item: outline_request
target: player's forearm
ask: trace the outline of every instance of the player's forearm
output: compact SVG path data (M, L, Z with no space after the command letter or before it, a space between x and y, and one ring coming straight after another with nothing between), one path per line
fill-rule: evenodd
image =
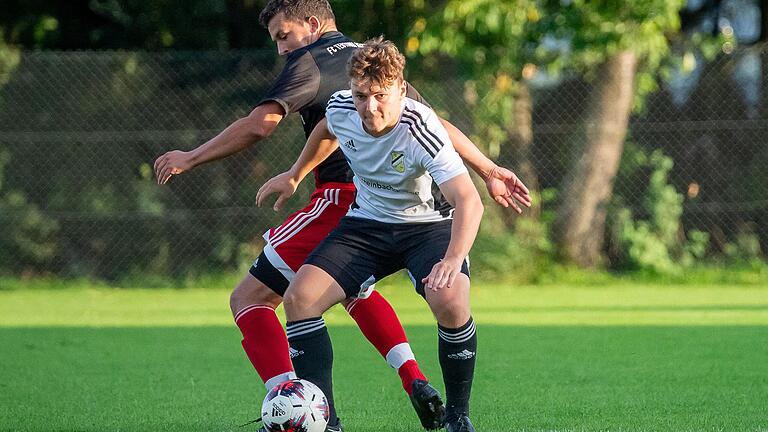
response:
M454 258L462 261L469 253L477 235L484 210L483 205L478 194L457 201L455 206L453 220L451 235L451 239L445 255L446 259Z
M450 139L456 151L468 166L485 180L487 180L496 166L496 164L483 154L471 140L460 130L445 119L441 119L441 122L446 129Z
M324 119L314 129L300 155L289 171L291 178L298 184L317 166L335 151L338 147L338 142L335 137L327 129Z
M195 166L224 158L241 151L247 148L268 136L272 132L254 125L252 120L248 118L242 118L233 123L219 134L202 145L191 151L191 163Z
M339 146L336 140L323 140L311 145L307 144L297 160L293 165L289 171L292 178L299 183L316 167L326 159Z

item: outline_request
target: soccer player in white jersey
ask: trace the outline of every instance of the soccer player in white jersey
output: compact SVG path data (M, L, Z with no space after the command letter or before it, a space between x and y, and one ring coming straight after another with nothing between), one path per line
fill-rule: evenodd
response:
M297 370L297 375L318 376L317 370L330 367L323 361L329 348L322 314L333 305L350 298L365 298L375 282L401 269L407 269L418 293L424 297L438 322L439 357L446 389L445 417L438 420L437 427L444 425L449 432L475 431L469 419L469 403L477 346L475 327L470 311L468 254L476 236L483 212L483 205L461 159L454 149L446 131L433 111L424 105L407 97L403 74L405 60L393 43L378 38L369 41L352 55L347 67L352 89L335 93L328 103L325 119L315 127L300 158L289 171L272 179L262 187L257 198L259 204L272 193L279 193L282 200L291 195L300 181L319 163L337 148L341 148L353 172L357 195L347 214L336 228L309 256L290 285L284 297L289 342L292 349L317 360L306 365L307 371ZM322 389L327 383L315 382Z

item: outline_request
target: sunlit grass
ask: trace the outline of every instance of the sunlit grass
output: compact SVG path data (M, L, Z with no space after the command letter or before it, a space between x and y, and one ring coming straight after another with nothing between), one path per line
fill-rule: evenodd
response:
M522 325L768 325L768 287L735 285L627 285L594 287L553 285L515 287L500 285L483 284L472 287L472 304L475 317L481 323ZM229 286L218 289L117 289L102 287L91 288L81 285L73 289L42 290L38 289L0 291L0 326L231 326L232 320L228 307ZM425 303L406 282L397 279L380 285L380 291L394 304L402 321L407 324L430 324L434 322ZM354 325L343 310L337 307L327 314L327 322L334 325Z

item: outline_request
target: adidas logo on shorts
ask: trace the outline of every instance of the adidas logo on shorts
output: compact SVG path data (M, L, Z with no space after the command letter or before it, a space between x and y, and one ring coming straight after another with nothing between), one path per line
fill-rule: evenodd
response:
M302 350L300 351L293 348L289 348L289 354L291 359L292 359L299 356L300 355L304 354L304 351Z

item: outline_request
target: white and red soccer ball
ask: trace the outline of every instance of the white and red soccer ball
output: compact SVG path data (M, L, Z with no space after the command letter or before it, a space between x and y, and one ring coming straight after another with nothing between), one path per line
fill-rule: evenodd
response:
M324 432L329 418L329 407L326 397L318 387L309 381L298 379L293 379L278 385L268 392L262 405L261 413L263 426L268 432Z

